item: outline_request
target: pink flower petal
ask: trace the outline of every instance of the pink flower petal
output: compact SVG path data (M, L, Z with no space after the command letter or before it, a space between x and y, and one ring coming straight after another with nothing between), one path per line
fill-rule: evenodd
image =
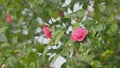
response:
M73 41L83 41L87 34L88 34L88 30L87 30L83 28L79 28L75 29L72 33L72 37L71 35Z

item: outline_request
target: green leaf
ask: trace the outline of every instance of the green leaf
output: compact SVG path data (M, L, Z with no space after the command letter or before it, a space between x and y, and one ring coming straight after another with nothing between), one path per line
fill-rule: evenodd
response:
M79 54L77 59L80 61L84 61L86 57L87 56L83 54Z
M65 63L63 63L61 67L62 68L68 68L66 66L68 65Z
M45 55L47 52L50 45L47 45L43 52L43 57L45 57Z
M84 61L87 62L88 62L92 61L95 56L96 55L90 55L92 54L88 55L87 55Z
M7 28L8 27L2 27L1 29L0 27L0 32L5 32Z
M81 9L77 11L76 14L78 18L83 18L85 14L85 10L83 9Z
M35 62L31 62L29 65L29 68L35 68Z
M95 60L90 63L91 64L93 68L98 68L102 67L102 65L99 61Z
M86 9L87 9L87 7L89 3L90 0L84 0L84 3L83 8Z
M36 48L38 52L43 52L44 50L44 46L37 42L36 44Z
M0 41L2 42L6 42L7 40L6 36L2 33L0 33Z
M67 42L66 40L65 46L72 44L72 40L70 38Z
M47 63L48 63L48 58L50 57L44 56L46 57L40 56L39 59L39 61L42 66Z
M80 45L90 47L91 45L91 41L88 37L86 40L81 43L80 44Z
M115 23L113 23L110 28L112 32L116 32L118 29L118 25Z
M98 24L100 25L96 25L95 28L96 31L102 31L104 29L104 25Z
M16 62L17 64L17 59L13 56L12 56L8 58L7 61L7 66L10 68L15 68Z
M53 42L55 42L57 44L64 34L64 31L60 30L55 30L57 31L53 33L53 37L50 43Z
M3 58L0 58L0 64L1 66L4 60Z
M100 10L99 9L98 5L95 4L94 6L94 10L95 14L94 17L96 20L100 20L101 14Z
M71 14L67 14L64 18L74 18L78 16L74 13L69 13Z
M80 23L75 23L73 26L73 30L79 27L80 27Z
M66 15L64 18L83 18L85 14L85 10L83 9L81 9L75 12L73 12L71 13Z
M9 43L3 43L0 47L3 48L5 48L10 47Z
M86 65L81 63L80 63L77 68L86 68Z
M58 43L64 34L64 31L60 31L58 35L56 36L55 43Z
M114 51L112 50L108 50L104 51L101 55L101 59L107 60L110 56L114 54Z
M69 56L70 52L69 54L70 50L69 52L70 48L66 47L68 48L64 48L60 53L61 55L67 57L65 56Z
M58 54L54 56L51 62L53 65L56 60L60 55Z
M28 57L28 62L33 62L37 60L37 53L36 52L32 52L28 55L29 59Z
M71 68L76 68L76 66L77 62L75 57L70 58L67 62L67 64L68 68L70 67Z
M77 58L79 61L89 62L92 61L95 56L93 55L91 55L79 54Z
M56 10L57 11L49 11L49 16L55 18L55 19L58 18L59 14L60 13Z
M55 30L57 31L53 33L53 37L52 40L55 40L57 35L62 31L60 30Z
M4 9L2 5L0 5L0 11Z

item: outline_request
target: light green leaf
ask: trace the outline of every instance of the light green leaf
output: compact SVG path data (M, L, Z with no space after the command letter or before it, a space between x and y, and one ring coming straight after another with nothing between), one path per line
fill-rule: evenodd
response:
M62 32L58 32L60 33L56 36L55 43L58 43L64 34L64 31L60 31Z
M72 44L72 40L70 39L68 41L67 40L65 44L66 46Z
M96 31L102 31L104 29L104 25L98 24L100 25L96 25L95 28Z
M50 45L47 45L43 52L43 57L45 57L45 55L47 52Z
M36 48L38 52L43 52L44 48L44 46L37 42L36 44Z
M0 41L2 42L6 42L7 40L6 36L2 33L0 33Z
M0 32L6 32L4 31L8 28L6 27L2 27L1 29L0 27Z
M10 47L9 43L3 43L0 47L3 48L9 48Z
M95 56L93 55L91 55L79 54L77 58L79 61L89 62L92 61Z
M83 9L79 10L76 12L78 18L80 18L84 17L85 13L85 10Z
M57 11L49 11L49 16L55 18L55 19L58 18L59 14L59 12Z
M99 61L95 60L90 63L91 64L93 68L98 68L102 67L102 65Z
M77 59L80 61L84 61L86 57L87 56L83 54L79 54Z
M69 54L70 51L68 50L71 48L65 48L59 53L63 56L69 56L70 52Z
M4 60L3 58L0 58L0 64L1 66Z
M118 29L118 25L115 23L113 23L110 28L111 28L112 33L113 32L116 32Z
M51 62L53 65L56 60L60 55L58 54L56 55L55 55Z
M72 14L68 14L63 18L74 18L78 16L74 13L70 13Z
M15 64L17 63L17 59L14 57L12 56L7 59L7 63L8 67L13 68L15 68Z
M0 5L0 11L4 9L3 6Z
M96 55L87 55L84 61L87 62L88 62L92 61L95 56Z
M73 30L79 27L80 27L80 23L75 23L73 26Z
M77 62L75 57L73 57L69 59L67 63L68 68L71 67L72 68L76 68L76 66Z
M114 51L112 50L108 50L104 51L101 55L101 57L105 59L105 60L109 58L110 56L110 55L114 54Z
M71 13L66 15L64 18L83 18L85 13L85 10L83 9L81 9L75 12L73 12Z

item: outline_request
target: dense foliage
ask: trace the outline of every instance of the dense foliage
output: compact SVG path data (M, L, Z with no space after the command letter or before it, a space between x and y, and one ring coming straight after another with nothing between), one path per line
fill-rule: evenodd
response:
M0 0L0 66L3 68L50 68L55 61L58 56L63 56L66 60L66 61L62 66L61 68L119 68L120 66L120 13L120 0L71 0L70 4L66 4L64 0ZM73 41L71 38L71 34L73 30L77 29L78 28L85 28L88 32L87 36L86 34L83 41ZM44 26L47 26L48 33L44 32L43 31ZM76 9L75 10L75 5L77 4L80 6ZM45 36L49 34L48 38ZM57 46L54 49L53 46Z

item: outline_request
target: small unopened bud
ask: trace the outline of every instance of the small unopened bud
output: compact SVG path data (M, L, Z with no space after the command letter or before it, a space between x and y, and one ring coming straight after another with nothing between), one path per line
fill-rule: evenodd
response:
M12 22L12 18L10 14L9 13L6 17L6 21L7 23L11 23Z

